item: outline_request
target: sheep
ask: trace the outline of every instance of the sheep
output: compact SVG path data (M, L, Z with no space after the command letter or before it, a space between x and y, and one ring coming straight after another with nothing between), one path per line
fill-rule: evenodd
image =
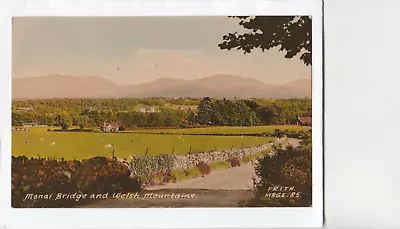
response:
M108 144L103 148L111 148L113 145L114 144Z

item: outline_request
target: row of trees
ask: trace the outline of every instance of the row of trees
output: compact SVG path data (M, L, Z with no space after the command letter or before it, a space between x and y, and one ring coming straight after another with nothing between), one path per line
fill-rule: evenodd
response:
M166 126L180 126L186 124L195 124L195 117L194 113L187 114L189 113L179 110L167 109L163 109L159 112L149 113L142 113L133 111L127 112L99 111L86 111L80 114L79 113L63 111L58 113L47 113L34 115L33 112L25 111L12 111L12 126L21 126L25 124L34 122L39 125L54 126L60 126L63 130L67 130L71 126L77 126L83 129L86 127L100 127L104 121L113 121L120 122L123 127L143 127Z
M244 126L278 124L293 124L297 122L298 116L311 116L312 111L311 106L311 100L309 99L272 100L228 100L225 99L221 100L213 100L210 98L204 98L200 103L198 107L198 112L197 123L205 125L217 125L240 126Z
M105 121L115 121L119 122L126 127L143 127L166 126L198 125L239 126L247 126L277 124L292 124L296 123L298 115L305 116L311 116L311 100L307 99L263 100L229 100L225 99L219 100L206 97L200 101L197 110L174 109L169 106L160 107L157 112L149 113L143 113L129 110L115 111L112 106L110 108L106 105L99 110L91 110L85 109L81 110L65 109L65 102L59 103L61 108L54 112L38 112L36 109L32 110L12 110L12 126L19 126L25 123L36 122L40 125L55 126L59 126L66 130L71 126L78 126L82 129L86 127L98 127Z
M113 98L105 99L76 99L70 98L68 99L52 99L30 100L25 100L13 101L12 106L12 110L18 110L19 107L33 107L35 112L42 113L53 113L65 111L81 113L86 110L100 110L123 111L134 111L138 110L138 107L152 107L175 106L197 106L201 99L191 98L131 98L111 99Z
M241 100L230 101L225 99L221 100L213 100L206 96L200 103L198 107L198 111L197 122L202 125L239 126L248 126L257 125L261 123L255 112L247 105L245 101Z

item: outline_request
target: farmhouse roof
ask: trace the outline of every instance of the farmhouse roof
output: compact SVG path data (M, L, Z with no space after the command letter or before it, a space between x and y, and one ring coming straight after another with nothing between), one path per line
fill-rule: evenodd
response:
M302 122L303 123L312 123L312 117L298 117L298 120Z
M109 126L118 128L120 125L120 123L116 122L105 122L104 124L105 126Z

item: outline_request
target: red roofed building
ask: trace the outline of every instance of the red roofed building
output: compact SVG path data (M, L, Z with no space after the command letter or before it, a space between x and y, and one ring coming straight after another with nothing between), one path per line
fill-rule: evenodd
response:
M312 124L312 117L300 117L299 115L298 120L298 124L307 126L311 126Z
M106 132L115 132L119 131L119 126L120 128L121 124L117 122L103 122L103 125L101 127L101 131Z

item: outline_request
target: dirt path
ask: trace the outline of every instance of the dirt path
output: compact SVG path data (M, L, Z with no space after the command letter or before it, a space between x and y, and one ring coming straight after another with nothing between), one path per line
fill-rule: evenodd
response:
M157 207L238 207L241 201L249 200L253 194L252 190L253 186L253 177L255 177L255 170L251 161L238 167L215 171L204 177L189 179L160 186L152 187L142 191L140 195L142 197L148 194L159 194L163 195L168 194L195 194L193 198L187 199L178 199L165 198L161 199L155 198L117 199L108 199L90 204L82 207L97 208L130 208L134 207L138 208ZM300 144L298 139L288 139L285 145L289 144L296 147ZM280 143L285 142L282 139Z
M169 183L165 185L161 186L156 186L147 188L147 190L179 189L202 189L225 190L247 190L252 189L253 185L253 179L256 175L252 161L237 167L220 170L215 171L204 177L200 177L196 178L179 181L175 183ZM289 138L286 144L292 145L296 148L299 144L299 139ZM279 140L280 143L284 142L284 140Z
M237 167L214 171L204 177L200 177L196 178L179 181L175 183L169 183L165 185L161 186L157 186L148 188L147 190L177 189L211 189L234 190L246 190L250 189L253 185L252 177L255 177L255 173L253 165L250 162Z

